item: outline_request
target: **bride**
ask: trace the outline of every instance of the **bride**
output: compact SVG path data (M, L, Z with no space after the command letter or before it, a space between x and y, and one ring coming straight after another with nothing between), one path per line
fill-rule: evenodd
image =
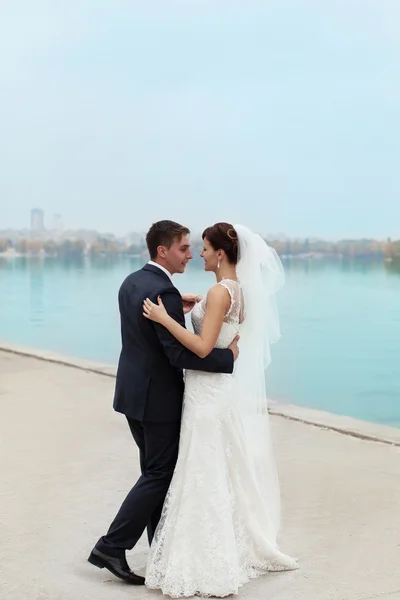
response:
M298 569L297 561L281 552L277 544L280 516L280 494L270 435L264 375L264 371L270 362L270 344L279 339L279 324L274 295L284 282L283 267L276 253L263 239L242 226L218 223L204 230L202 255L206 271L214 272L217 281L204 298L197 297L192 313L193 334L168 316L160 297L157 305L146 299L144 303L144 316L165 326L184 346L201 357L207 356L214 347L225 349L240 332L240 356L233 375L186 370L184 400L178 461L149 554L146 576L146 587L160 590L166 595L177 598L197 595L222 597L237 593L239 588L250 579L267 572Z

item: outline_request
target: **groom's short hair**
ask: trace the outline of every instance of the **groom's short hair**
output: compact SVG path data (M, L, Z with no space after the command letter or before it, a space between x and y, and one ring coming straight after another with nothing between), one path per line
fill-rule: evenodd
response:
M146 236L146 241L151 260L157 259L157 248L160 246L164 246L169 249L176 239L180 241L183 236L189 234L190 230L186 227L176 222L168 220L163 220L155 223L151 226Z

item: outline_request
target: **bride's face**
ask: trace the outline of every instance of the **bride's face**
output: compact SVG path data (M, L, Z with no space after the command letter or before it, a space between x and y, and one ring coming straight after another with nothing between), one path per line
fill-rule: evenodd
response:
M204 261L204 267L205 271L216 272L217 268L218 260L218 251L215 251L206 237L203 241L203 249L200 255Z

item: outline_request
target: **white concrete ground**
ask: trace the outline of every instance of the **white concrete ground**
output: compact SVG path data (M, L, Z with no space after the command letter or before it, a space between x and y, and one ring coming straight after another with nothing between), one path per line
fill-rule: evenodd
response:
M93 544L106 528L138 474L137 453L123 417L112 412L113 377L107 375L0 351L0 600L112 600L161 598L159 593L128 586L88 564L86 558ZM298 572L267 575L250 583L241 590L240 597L249 599L294 600L371 600L375 598L400 599L400 438L398 430L354 422L349 429L378 438L394 444L365 440L300 422L313 420L313 411L282 409L288 418L273 416L272 421L283 496L282 549L299 558L301 568ZM143 574L147 548L145 540L127 557L133 568ZM319 413L316 423L343 429L347 420ZM92 363L76 361L84 368L96 368Z

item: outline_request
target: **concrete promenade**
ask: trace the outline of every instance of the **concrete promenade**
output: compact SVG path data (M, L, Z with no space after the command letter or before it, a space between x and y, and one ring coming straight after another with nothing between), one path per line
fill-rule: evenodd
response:
M114 413L112 407L115 367L39 351L40 359L29 355L32 351L9 345L0 354L0 600L113 600L162 598L160 593L124 585L107 572L96 569L85 562L91 546L106 528L138 474L137 453L124 418ZM400 430L375 425L295 407L272 405L272 424L282 488L283 514L280 543L282 550L299 558L300 570L292 573L270 574L251 582L240 591L240 597L250 600L366 600L379 599L400 600ZM144 575L147 548L146 539L127 556L131 566Z

